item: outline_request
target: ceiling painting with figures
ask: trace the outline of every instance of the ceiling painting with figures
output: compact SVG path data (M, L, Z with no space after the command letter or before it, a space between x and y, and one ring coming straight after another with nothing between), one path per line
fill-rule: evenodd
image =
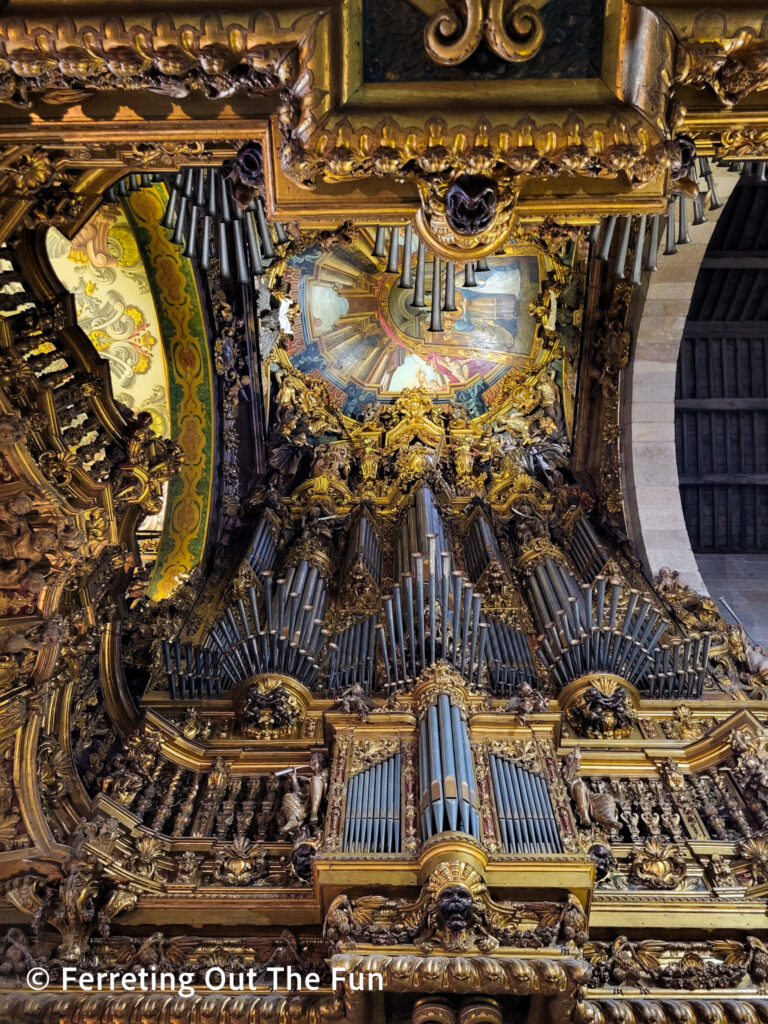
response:
M288 354L294 366L310 376L324 379L346 415L356 416L370 403L392 403L405 388L422 388L438 403L461 401L477 416L486 411L502 378L511 370L536 361L542 346L531 307L538 295L547 270L544 256L528 245L513 246L513 255L495 256L481 262L469 279L461 267L448 296L447 279L455 270L442 263L439 286L442 317L441 330L431 329L431 299L434 283L434 260L420 260L416 238L401 241L411 249L411 260L401 260L402 273L387 273L388 256L377 256L373 229L360 229L350 241L342 241L325 248L317 244L290 260L284 276L302 313L294 318L293 335L288 340Z
M768 355L768 3L760 0L272 0L0 0L0 1024L768 1024L768 587Z

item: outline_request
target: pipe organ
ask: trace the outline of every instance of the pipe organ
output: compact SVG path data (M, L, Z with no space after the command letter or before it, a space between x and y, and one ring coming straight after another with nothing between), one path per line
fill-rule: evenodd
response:
M257 574L274 569L277 556L277 549L275 541L275 525L265 513L260 518L254 531L245 556L250 566Z
M495 809L503 848L506 853L562 853L562 844L550 797L544 780L541 775L507 758L491 753L489 758L492 778Z
M469 577L474 584L478 583L490 566L494 564L506 574L505 564L499 543L487 518L481 511L475 511L471 517L465 540L465 558Z
M342 850L348 853L399 853L401 848L401 795L402 775L401 754L399 750L383 760L352 775L347 781L345 822Z
M630 587L624 578L603 575L608 551L585 514L578 516L566 552L551 544L544 553L521 551L522 593L527 598L538 635L529 637L496 603L490 609L484 591L501 579L511 592L514 586L500 540L485 513L476 510L457 550L431 487L420 482L398 520L393 562L400 575L380 600L380 609L364 613L354 600L334 631L327 629L328 571L322 557L292 555L280 568L270 520L263 514L252 536L245 557L260 582L229 603L201 645L165 642L164 666L168 689L172 697L213 697L255 675L266 672L287 673L311 688L321 684L334 693L358 684L365 693L398 691L412 684L426 668L445 661L473 686L484 680L496 695L511 697L524 683L538 690L542 681L533 656L536 650L557 689L601 671L624 679L649 697L690 699L701 696L712 637L706 633L682 637L676 634L658 602ZM371 582L375 596L383 579L383 553L377 530L367 511L362 511L352 523L339 581L348 587L353 577ZM465 568L457 568L456 549Z
M574 528L571 544L571 553L574 564L584 579L590 580L602 572L610 556L608 550L598 537L594 528L587 518L581 515L578 519Z
M625 678L642 692L654 697L694 698L701 695L712 637L707 632L686 638L670 637L670 622L650 598L631 588L623 580L599 575L589 583L578 584L567 566L548 556L536 565L526 582L537 625L541 630L541 653L557 684L562 687L590 673L605 672Z
M450 549L443 522L432 491L427 485L421 484L414 489L413 499L409 504L400 523L396 553L395 571L398 578L412 569L414 555L426 553L429 538L434 537L434 548L443 560L443 553L451 558ZM429 564L436 564L433 556ZM452 558L450 564L452 570Z
M343 690L354 685L360 685L367 694L373 689L375 672L377 616L373 614L357 621L352 625L335 636L328 648L331 652L329 665L328 686L329 690Z
M434 701L429 703L419 723L419 807L422 838L426 839L445 831L461 831L476 838L480 836L477 787L465 713L444 693L439 693Z
M364 511L352 521L343 567L344 579L348 579L361 571L369 576L375 585L379 586L381 582L382 566L382 556L380 544L371 518Z

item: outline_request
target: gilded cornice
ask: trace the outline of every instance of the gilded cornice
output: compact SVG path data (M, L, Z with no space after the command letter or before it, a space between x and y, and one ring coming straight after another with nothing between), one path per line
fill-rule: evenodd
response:
M499 954L492 956L472 954L451 955L413 955L404 948L392 953L361 947L354 952L340 954L333 957L331 963L347 972L381 972L385 990L397 992L419 991L426 993L449 991L461 993L476 991L522 995L570 995L588 979L589 968L585 961L571 957L533 953L522 955Z
M153 1021L166 1017L170 1024L195 1024L204 1019L207 1024L280 1024L288 1019L298 1024L327 1024L345 1019L344 1005L339 995L331 993L305 994L245 994L198 992L189 998L160 993L137 995L111 993L67 995L50 991L45 993L16 993L0 996L0 1019L5 1024L21 1024L32 1019L42 1024L72 1024L86 1020L91 1024L128 1024L138 1020Z
M768 1017L768 999L747 996L733 999L714 998L703 993L700 999L647 998L641 999L626 997L608 999L590 998L576 1004L573 1017L574 1024L603 1024L620 1019L627 1024L639 1024L644 1021L653 1020L665 1024L675 1021L684 1021L688 1024L704 1024L715 1020L720 1024L762 1024Z

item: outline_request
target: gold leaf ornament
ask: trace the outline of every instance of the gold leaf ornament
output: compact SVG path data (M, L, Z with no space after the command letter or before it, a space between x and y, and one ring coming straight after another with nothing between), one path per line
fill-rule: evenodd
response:
M453 66L463 63L478 49L484 37L487 44L494 53L505 61L519 63L530 60L539 52L544 40L544 26L539 11L527 4L519 5L513 0L479 0L450 0L450 6L443 8L430 18L424 29L424 44L430 59L439 64Z

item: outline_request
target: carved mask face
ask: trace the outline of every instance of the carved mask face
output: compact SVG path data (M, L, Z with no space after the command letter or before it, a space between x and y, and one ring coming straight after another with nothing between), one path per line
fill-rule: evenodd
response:
M675 142L679 148L680 154L680 159L679 164L672 165L671 172L672 180L677 180L689 176L692 172L694 168L694 162L696 154L696 145L694 139L690 136L680 132L675 138Z
M467 929L471 925L473 906L473 897L469 890L462 886L448 886L439 893L437 900L437 911L440 922L450 931L455 932Z
M448 224L456 234L468 236L476 235L488 228L493 222L497 206L498 190L496 184L491 178L481 175L461 174L446 191L445 213Z
M298 877L308 882L312 881L312 862L315 855L315 848L306 842L298 846L292 851L291 858L292 867Z
M248 142L242 146L236 155L233 162L233 168L240 181L253 188L259 188L263 182L263 157L261 145L255 142Z
M599 882L607 876L615 863L615 859L612 852L609 847L603 844L593 844L588 851L589 858L593 860L596 866L595 880Z

